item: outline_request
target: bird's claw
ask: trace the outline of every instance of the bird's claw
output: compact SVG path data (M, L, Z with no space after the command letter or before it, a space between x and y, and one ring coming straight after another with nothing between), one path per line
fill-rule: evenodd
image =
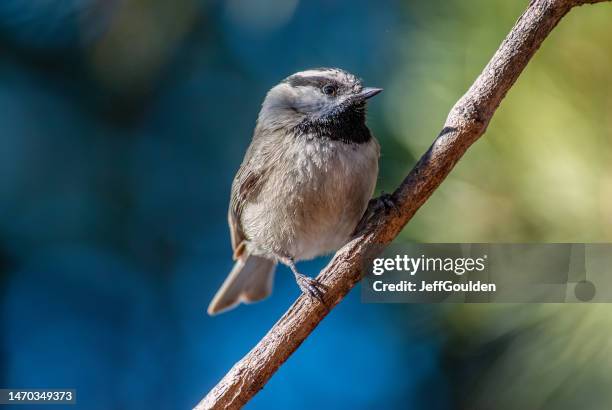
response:
M386 212L390 212L392 211L397 213L399 210L395 201L392 194L384 193L383 193L377 198L374 199L378 201L378 205L380 208L381 204L383 209Z
M374 198L369 201L368 206L365 212L357 226L354 231L353 235L356 235L363 231L372 221L373 217L378 213L383 212L386 214L393 211L394 212L399 213L399 210L393 198L392 194L388 194L383 192L379 197Z
M311 298L317 299L329 312L329 307L325 304L323 298L325 286L315 279L302 274L298 271L292 257L281 256L277 256L277 259L282 263L288 266L295 276L296 281L302 292Z
M315 279L299 273L295 273L296 281L302 292L312 298L314 298L321 302L324 306L325 304L323 298L324 286L319 282Z

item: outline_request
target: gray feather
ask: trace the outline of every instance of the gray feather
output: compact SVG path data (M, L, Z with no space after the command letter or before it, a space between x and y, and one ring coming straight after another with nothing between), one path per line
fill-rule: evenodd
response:
M270 295L272 291L276 262L266 258L254 255L243 255L243 257L238 259L228 276L208 307L207 314L214 315L226 311L236 306L241 302L248 303L255 302L263 299Z

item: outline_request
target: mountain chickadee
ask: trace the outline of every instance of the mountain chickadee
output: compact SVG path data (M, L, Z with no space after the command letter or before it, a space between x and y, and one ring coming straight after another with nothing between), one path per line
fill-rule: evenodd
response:
M285 79L268 92L260 111L252 140L232 185L228 218L235 265L208 307L208 314L213 315L229 309L241 302L254 302L266 298L272 291L274 273L277 261L287 265L292 271L301 290L323 302L321 286L317 281L298 272L293 262L309 259L336 251L348 241L365 211L375 188L378 172L379 145L366 126L366 100L383 90L379 88L364 88L358 78L348 72L335 68L323 68L299 72Z

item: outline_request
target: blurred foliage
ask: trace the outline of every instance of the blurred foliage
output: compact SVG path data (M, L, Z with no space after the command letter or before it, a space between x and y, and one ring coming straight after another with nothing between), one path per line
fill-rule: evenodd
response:
M471 148L453 172L406 228L402 239L429 242L610 242L612 238L612 43L608 40L612 34L612 8L603 4L574 9L550 35L500 106L484 137ZM610 407L612 395L607 387L612 383L611 308L607 305L455 305L440 308L446 315L448 337L446 358L458 407L469 409L600 409ZM405 3L406 13L419 17L408 33L416 47L401 47L401 63L387 95L385 116L395 138L415 157L424 152L437 132L450 108L478 75L525 6L524 2L435 1Z
M551 34L502 103L483 138L478 141L404 232L406 237L429 242L611 241L612 237L610 218L612 161L611 122L609 113L612 107L610 74L612 67L612 44L604 39L610 38L609 22L612 17L612 9L604 4L600 7L586 6L573 10ZM478 75L525 6L522 2L514 2L458 1L405 4L410 15L418 15L421 22L410 28L409 35L419 47L404 47L397 51L402 57L385 102L385 115L394 135L415 157L424 152L441 126L450 108Z

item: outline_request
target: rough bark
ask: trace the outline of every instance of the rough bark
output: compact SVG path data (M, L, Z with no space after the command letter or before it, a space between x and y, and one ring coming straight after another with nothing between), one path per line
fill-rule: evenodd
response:
M336 253L333 259L317 278L326 287L325 300L327 307L331 309L342 300L360 279L367 260L393 240L416 212L438 187L467 150L485 131L498 106L544 40L562 18L575 6L610 0L532 0L483 71L470 88L452 108L441 131L431 146L392 195L396 210L380 209L373 214L367 227ZM248 402L310 334L329 311L318 302L302 295L248 354L235 364L231 369L194 409L236 409Z

